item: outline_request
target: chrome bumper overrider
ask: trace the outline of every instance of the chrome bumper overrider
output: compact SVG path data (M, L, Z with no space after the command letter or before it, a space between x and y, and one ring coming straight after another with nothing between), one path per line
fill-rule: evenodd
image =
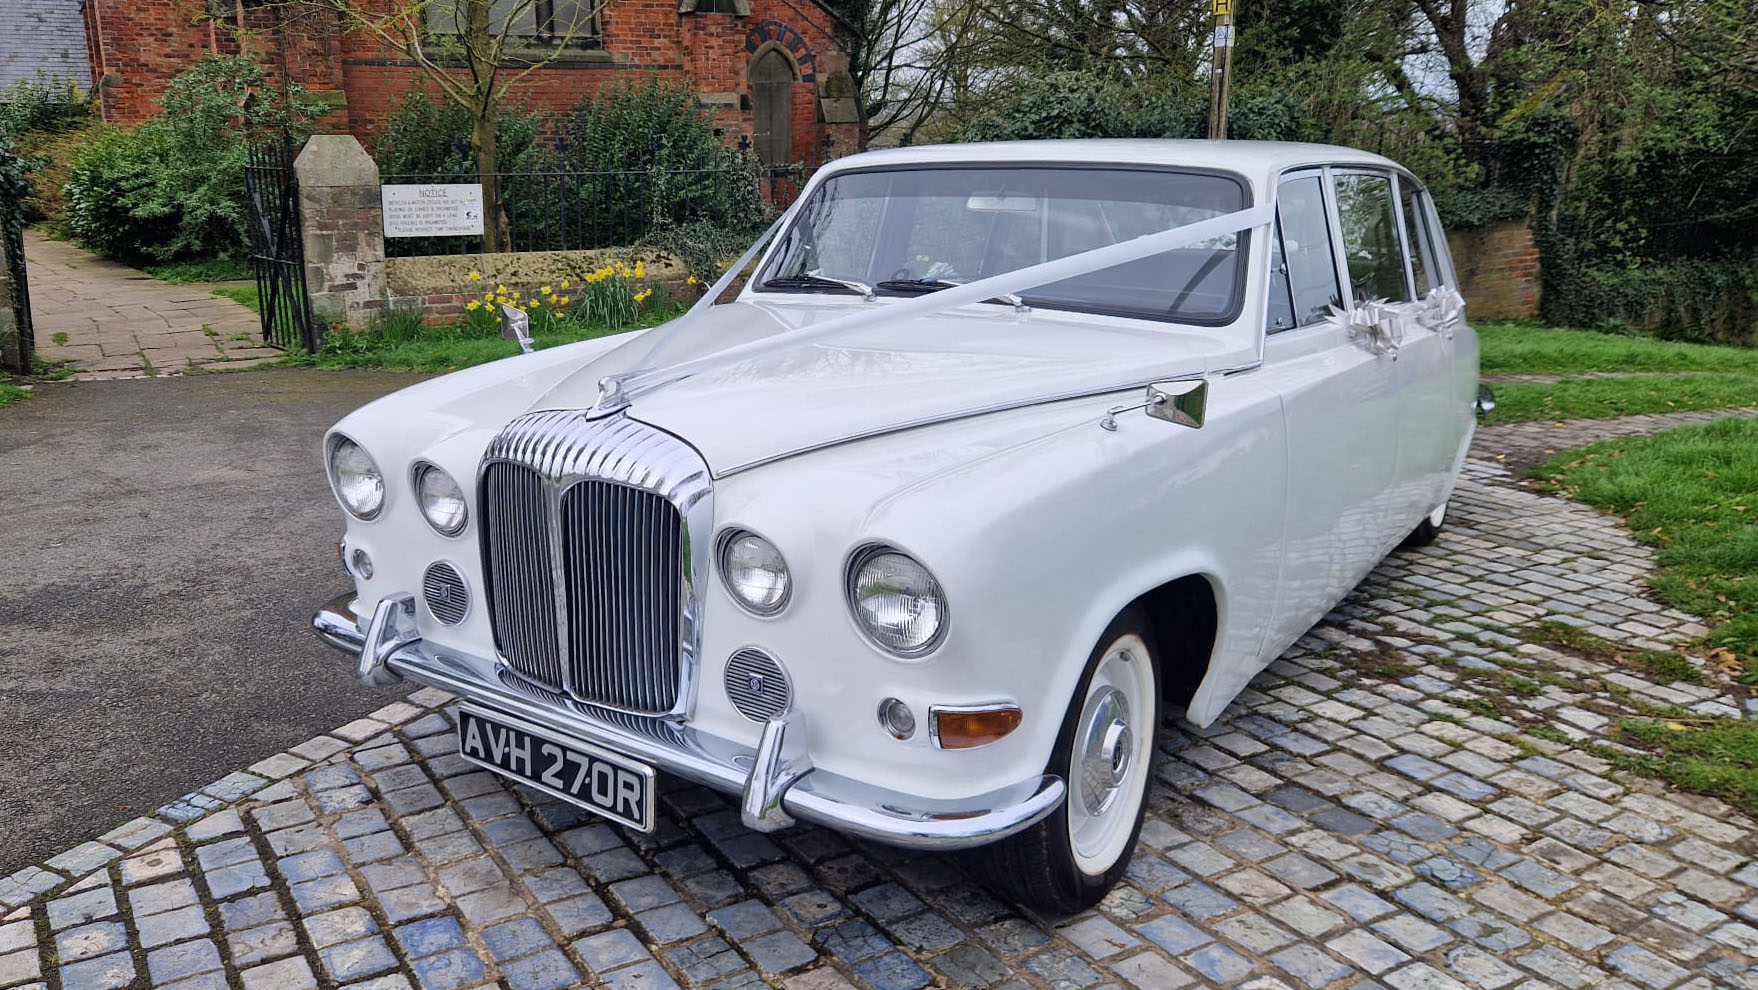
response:
M1020 832L1061 806L1066 790L1063 780L1052 774L957 803L931 801L879 788L813 767L803 747L802 716L797 712L766 722L756 749L666 720L618 716L620 724L528 695L506 679L495 661L441 651L423 642L414 629L414 599L406 594L386 597L362 629L353 612L353 595L343 595L319 609L311 624L321 640L359 658L358 677L372 684L388 684L405 677L633 757L679 777L740 797L745 825L764 832L786 828L800 819L873 841L912 848L945 849L980 845Z

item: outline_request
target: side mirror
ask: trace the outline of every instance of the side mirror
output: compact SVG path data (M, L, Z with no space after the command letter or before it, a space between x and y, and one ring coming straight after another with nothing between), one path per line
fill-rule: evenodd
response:
M529 329L530 319L528 313L507 303L499 303L498 308L501 334L504 338L517 341L523 353L531 353L533 349Z
M1150 417L1193 428L1201 428L1205 422L1208 385L1207 379L1193 379L1152 384L1148 386L1146 412Z

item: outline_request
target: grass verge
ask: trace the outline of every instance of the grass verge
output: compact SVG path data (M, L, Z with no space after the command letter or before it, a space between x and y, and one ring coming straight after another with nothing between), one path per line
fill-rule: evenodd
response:
M174 284L233 281L253 278L253 273L248 260L234 256L182 261L147 267L146 272L156 279Z
M1502 383L1494 386L1497 407L1482 420L1487 424L1549 420L1614 418L1631 415L1758 406L1758 374L1694 374L1686 377L1590 378L1566 378L1552 383Z
M29 398L31 394L30 390L6 383L0 381L0 407Z
M261 310L258 286L253 284L245 286L222 286L214 289L212 293L216 296L232 299L246 306L254 312L260 314Z
M1531 323L1487 323L1478 325L1483 375L1618 373L1715 372L1758 375L1758 349L1664 341L1653 337L1547 327Z

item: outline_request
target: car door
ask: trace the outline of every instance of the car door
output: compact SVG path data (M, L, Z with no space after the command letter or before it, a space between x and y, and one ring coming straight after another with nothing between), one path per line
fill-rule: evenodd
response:
M1388 509L1387 494L1396 466L1397 385L1391 360L1364 347L1341 318L1348 305L1341 287L1352 278L1343 261L1343 238L1327 168L1285 174L1278 189L1278 225L1271 246L1271 279L1263 373L1281 398L1288 448L1288 492L1285 511L1285 543L1272 646L1284 646L1299 637L1352 588L1383 553Z
M1400 384L1399 447L1399 478L1408 491L1405 512L1411 526L1447 499L1467 417L1454 385L1455 335L1462 317L1456 292L1427 195L1414 178L1400 174L1394 176L1399 227L1404 244L1407 272L1416 302L1403 325L1404 338L1396 361Z

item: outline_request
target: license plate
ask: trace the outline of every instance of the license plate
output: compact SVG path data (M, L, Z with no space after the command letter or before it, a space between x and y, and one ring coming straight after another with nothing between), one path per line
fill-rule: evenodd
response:
M517 718L461 705L458 724L460 754L467 760L640 831L651 832L654 828L654 768L586 742L568 738Z

